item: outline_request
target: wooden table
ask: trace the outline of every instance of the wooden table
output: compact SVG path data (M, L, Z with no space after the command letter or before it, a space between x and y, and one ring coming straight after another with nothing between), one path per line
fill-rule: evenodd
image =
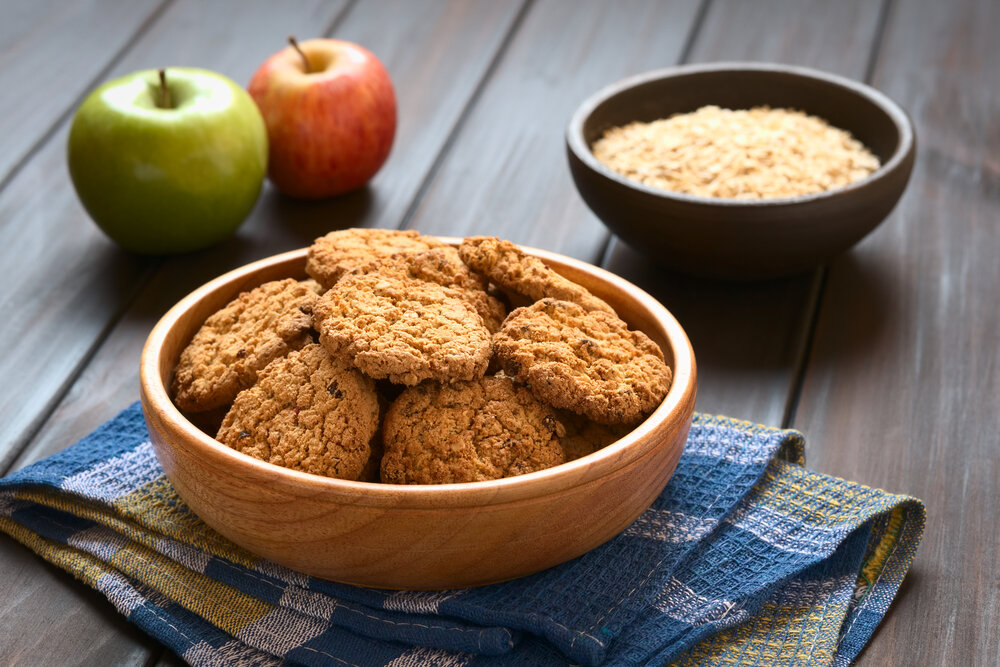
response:
M803 430L810 468L925 499L930 520L916 562L890 612L859 662L872 665L1000 665L1000 529L1000 343L1000 64L994 39L1000 24L1000 4L990 0L845 0L495 1L440 0L435 2L318 0L202 3L195 0L35 0L0 7L0 379L0 473L9 472L66 447L136 399L138 354L149 329L173 302L209 278L253 259L305 245L330 229L352 226L403 228L453 235L489 233L600 264L648 289L676 315L692 339L700 369L698 409ZM907 193L887 222L847 254L807 275L750 285L706 282L664 272L610 235L579 199L569 177L563 145L563 130L573 108L593 90L627 75L680 62L758 60L804 64L868 82L897 100L916 121L918 160ZM396 144L386 166L364 191L320 204L291 201L266 188L253 214L231 241L206 251L167 259L132 256L118 249L88 220L71 187L64 159L69 120L85 94L102 81L142 68L187 65L217 70L244 84L263 58L282 47L287 34L336 36L364 44L383 60L396 83L400 115ZM0 541L0 664L176 664L179 659L123 620L106 600L4 536Z

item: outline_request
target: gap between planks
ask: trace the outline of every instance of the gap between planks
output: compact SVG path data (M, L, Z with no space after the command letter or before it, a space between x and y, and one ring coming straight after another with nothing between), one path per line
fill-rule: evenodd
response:
M96 86L103 82L115 66L135 45L150 29L176 0L163 0L140 24L132 36L108 61L87 84L79 95L70 102L65 111L56 118L53 122L15 163L0 182L0 193L2 193L6 188L39 151L43 146L49 142L60 127L68 120L83 101L92 91Z
M130 307L162 263L162 259L157 258L152 265L145 269L120 307L108 321L85 353L22 436L21 441L13 446L7 462L0 467L0 477L9 474L19 458L30 445L111 332ZM150 12L126 43L116 51L104 66L88 83L82 92L70 102L66 109L15 164L0 184L0 195L23 168L54 136L60 127L70 119L75 111L92 90L106 79L108 75L119 62L152 28L175 0L164 0Z
M463 107L430 167L397 225L398 230L406 230L459 135L487 85L492 78L499 64L508 51L509 47L535 0L523 0L523 3L477 85Z
M134 284L133 289L78 362L25 433L21 442L11 448L10 460L0 467L0 477L9 474L21 456L31 445L35 438L111 333L164 263L164 258L155 258ZM52 137L96 86L103 82L118 63L150 30L166 11L177 0L163 0L140 25L130 39L118 50L81 93L45 132L0 184L0 193L19 171ZM359 0L349 0L327 25L323 34L330 37Z
M803 318L803 322L793 375L793 382L789 390L781 423L781 428L793 428L812 354L814 342L828 281L829 269L827 264L815 269L807 308ZM885 35L894 0L882 0L865 70L864 83L871 84Z
M120 308L101 331L80 361L52 397L51 401L39 415L38 420L33 424L7 465L0 472L0 477L8 474L19 458L31 444L45 423L56 409L111 333L135 302L145 287L163 265L163 259L157 259L155 264L146 270ZM86 89L56 121L14 168L0 186L1 193L5 185L52 136L96 85L105 79L110 71L149 30L175 0L164 0L142 24L132 37L111 59L107 64L88 85ZM149 649L149 654L142 667L151 667L176 656L174 652L151 637L153 644ZM323 35L329 38L359 1L349 0L323 30Z

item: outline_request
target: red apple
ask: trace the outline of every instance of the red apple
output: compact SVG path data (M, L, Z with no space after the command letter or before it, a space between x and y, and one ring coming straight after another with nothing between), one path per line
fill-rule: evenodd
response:
M389 154L396 128L396 103L393 85L385 68L373 54L359 45L336 39L317 39L296 43L291 39L292 45L268 58L255 73L248 88L265 121L270 146L268 176L279 190L293 197L316 199L337 195L363 186L380 168Z

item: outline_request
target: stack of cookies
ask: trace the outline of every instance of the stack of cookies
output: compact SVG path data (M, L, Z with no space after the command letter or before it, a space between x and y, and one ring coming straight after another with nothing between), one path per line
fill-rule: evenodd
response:
M631 330L605 302L506 241L488 237L467 237L458 249L413 231L346 229L319 238L309 249L306 270L311 279L273 281L243 293L209 318L182 353L173 380L174 403L198 424L218 424L217 440L257 459L297 470L341 479L404 484L427 484L484 481L533 472L584 456L620 438L657 407L668 391L672 375L658 346L641 332Z

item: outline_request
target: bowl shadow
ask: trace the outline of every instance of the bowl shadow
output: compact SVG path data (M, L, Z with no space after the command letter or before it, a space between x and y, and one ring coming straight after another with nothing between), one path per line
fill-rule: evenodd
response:
M268 184L255 212L255 223L268 225L267 236L275 238L280 247L271 246L271 251L293 249L311 244L316 238L334 230L360 226L368 219L374 203L375 196L371 188L367 185L357 190L337 197L315 201L295 199L279 192Z
M698 409L774 424L782 422L801 371L847 361L865 362L891 313L892 296L878 265L852 250L838 259L834 265L779 279L739 282L692 277L657 264L639 251L616 239L603 266L648 291L682 323L695 352L699 370ZM833 322L833 334L816 337L831 325L823 319L851 312L849 336L839 333L840 322Z

